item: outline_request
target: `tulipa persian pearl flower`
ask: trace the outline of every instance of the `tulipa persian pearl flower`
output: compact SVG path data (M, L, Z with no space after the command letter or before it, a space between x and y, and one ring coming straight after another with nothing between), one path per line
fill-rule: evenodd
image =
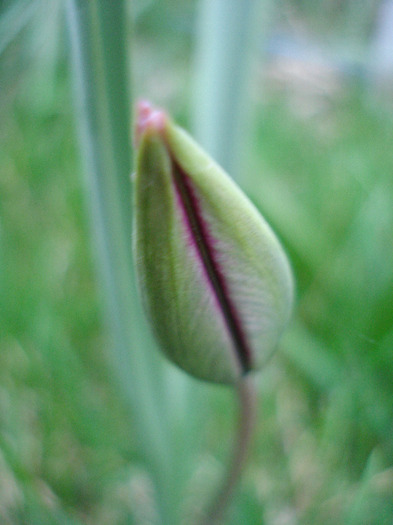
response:
M175 125L163 111L154 109L146 102L140 102L138 109L136 136L138 150L135 180L135 216L134 247L139 288L145 308L159 343L168 358L193 376L218 383L235 383L245 374L262 366L273 352L290 315L292 305L293 285L291 270L286 256L274 233L254 206L231 179L184 131Z

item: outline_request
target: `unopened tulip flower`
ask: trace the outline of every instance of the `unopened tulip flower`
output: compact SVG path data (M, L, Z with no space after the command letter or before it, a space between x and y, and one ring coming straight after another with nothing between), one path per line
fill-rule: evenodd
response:
M151 324L161 347L170 360L195 377L219 383L235 383L247 372L261 367L273 352L290 315L292 305L293 287L292 275L286 255L272 230L255 207L227 174L199 147L187 133L173 123L163 111L154 109L147 102L140 102L138 109L136 136L138 151L135 180L135 253L140 292Z

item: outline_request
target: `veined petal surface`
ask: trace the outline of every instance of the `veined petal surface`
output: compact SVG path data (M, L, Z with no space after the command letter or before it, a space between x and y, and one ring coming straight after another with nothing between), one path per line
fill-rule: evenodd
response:
M220 383L234 383L243 374L260 367L272 353L288 320L292 305L293 285L291 271L285 254L271 229L250 201L222 169L217 166L185 132L176 126L164 114L155 115L151 121L140 127L140 142L135 180L135 255L141 295L154 331L163 350L172 361L191 374L199 378Z

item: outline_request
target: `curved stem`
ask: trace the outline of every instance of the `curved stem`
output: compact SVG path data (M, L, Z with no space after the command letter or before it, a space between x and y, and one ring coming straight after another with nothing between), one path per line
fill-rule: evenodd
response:
M228 468L218 492L212 502L210 507L201 520L200 525L214 525L220 522L227 508L231 501L234 489L239 480L247 455L256 419L256 391L253 379L250 375L244 375L237 385L237 391L239 402L239 412L238 431L233 453Z

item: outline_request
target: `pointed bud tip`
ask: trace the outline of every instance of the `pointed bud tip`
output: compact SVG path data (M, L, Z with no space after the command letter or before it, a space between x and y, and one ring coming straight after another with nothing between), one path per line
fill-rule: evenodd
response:
M167 118L166 113L162 110L154 108L150 102L146 100L141 100L137 103L136 112L135 139L136 146L139 145L142 135L148 130L158 132L160 135L164 130Z

